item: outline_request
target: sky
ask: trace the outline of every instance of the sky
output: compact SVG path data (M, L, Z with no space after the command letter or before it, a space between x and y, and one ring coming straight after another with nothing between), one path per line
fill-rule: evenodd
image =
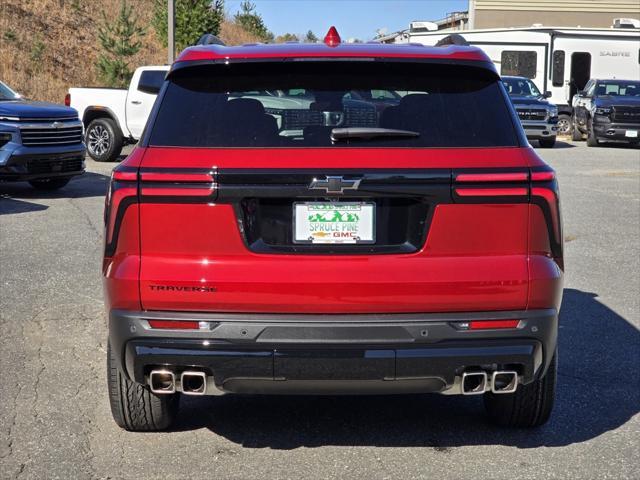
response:
M378 29L385 29L389 33L408 28L411 21L418 20L432 21L445 17L447 13L457 11L467 11L469 0L251 0L256 6L256 10L262 17L268 29L277 36L286 33L302 34L311 29L319 38L323 38L330 26L335 25L343 41L354 37L364 41L374 38ZM241 0L225 0L225 8L232 15L238 11Z

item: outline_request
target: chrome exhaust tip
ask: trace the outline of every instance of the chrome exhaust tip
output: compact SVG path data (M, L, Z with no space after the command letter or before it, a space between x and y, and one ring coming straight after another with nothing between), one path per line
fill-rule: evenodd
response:
M491 389L492 393L499 394L506 394L513 393L517 390L518 382L518 373L514 371L496 371L492 373L491 384Z
M151 370L149 377L149 385L152 392L156 394L170 394L175 393L175 377L174 373L168 370Z
M207 378L205 372L195 371L184 371L181 375L180 380L182 393L189 395L206 395Z
M485 393L487 387L487 383L488 377L486 372L465 372L462 374L461 389L463 395L477 395Z

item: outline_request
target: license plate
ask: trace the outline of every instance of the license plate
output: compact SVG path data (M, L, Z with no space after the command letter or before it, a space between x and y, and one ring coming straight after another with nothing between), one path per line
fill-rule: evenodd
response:
M636 130L626 130L625 132L625 136L627 137L636 138L638 137L638 131Z
M308 202L304 203L295 203L293 215L294 227L294 243L329 244L348 244L375 243L375 204L359 202Z

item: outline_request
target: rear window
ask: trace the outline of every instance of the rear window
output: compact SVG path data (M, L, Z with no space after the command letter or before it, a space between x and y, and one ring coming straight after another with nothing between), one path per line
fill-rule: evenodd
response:
M518 146L518 138L504 93L495 74L482 68L437 64L368 61L337 62L293 62L247 63L190 67L174 72L162 98L147 143L152 146L203 147L401 147L410 148L433 147L485 147ZM354 128L367 133L357 136L336 134ZM389 130L406 132L397 135Z

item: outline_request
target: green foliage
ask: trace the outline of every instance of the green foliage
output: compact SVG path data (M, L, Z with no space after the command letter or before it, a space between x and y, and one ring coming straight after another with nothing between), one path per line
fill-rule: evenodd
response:
M254 35L264 42L269 42L274 40L274 36L267 28L260 14L256 12L254 4L248 0L243 0L240 6L240 11L235 14L234 19L237 24L246 31Z
M305 36L304 41L307 43L317 43L319 40L312 30L308 30L308 31Z
M45 49L45 45L41 39L36 39L32 45L30 52L30 60L32 64L34 71L40 71L42 67L43 56Z
M107 18L106 13L102 11L102 23L98 29L98 38L103 51L98 57L97 68L101 77L109 86L124 87L129 83L132 73L129 67L129 58L134 55L140 50L141 44L139 38L145 34L145 30L137 25L137 19L132 13L133 7L128 5L126 0L122 0L119 12L115 20Z
M298 42L299 40L298 36L296 34L286 33L284 34L279 36L275 38L275 42L277 43L292 42Z
M204 33L218 34L224 15L224 0L175 0L175 40L176 52L178 53L188 46L195 44ZM156 33L166 47L168 44L168 21L167 0L154 0L152 24Z
M17 37L14 31L10 29L9 29L5 31L3 35L4 39L8 41L12 41L16 40Z

